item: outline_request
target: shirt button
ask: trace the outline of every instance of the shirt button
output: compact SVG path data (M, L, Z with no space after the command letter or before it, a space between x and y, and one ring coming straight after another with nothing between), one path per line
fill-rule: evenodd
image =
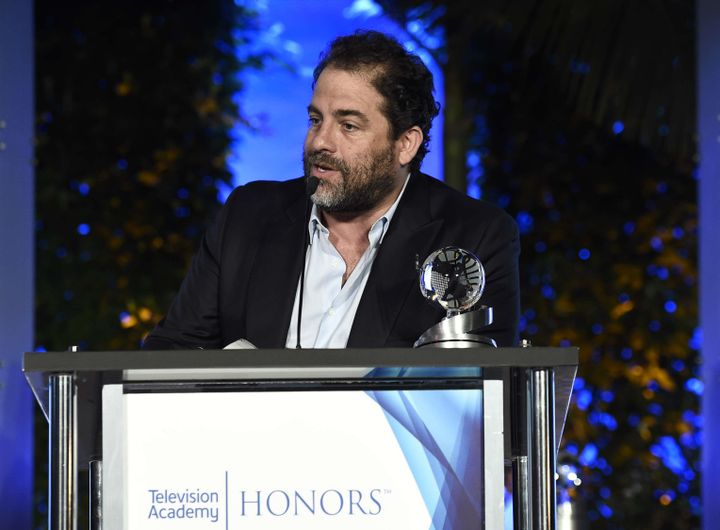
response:
M336 309L331 307L328 311L328 315L334 315L335 311L335 310Z

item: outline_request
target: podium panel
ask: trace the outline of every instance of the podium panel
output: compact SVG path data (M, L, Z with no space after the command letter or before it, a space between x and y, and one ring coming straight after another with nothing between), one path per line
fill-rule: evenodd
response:
M139 392L130 385L106 385L103 391L104 421L103 454L119 457L104 460L104 529L208 528L285 529L304 527L338 529L406 528L410 530L483 528L484 514L484 474L493 471L502 488L502 461L484 467L483 448L486 444L502 447L502 431L485 433L481 381L449 388L402 388L363 389L362 381L348 381L320 390L178 392L172 391Z

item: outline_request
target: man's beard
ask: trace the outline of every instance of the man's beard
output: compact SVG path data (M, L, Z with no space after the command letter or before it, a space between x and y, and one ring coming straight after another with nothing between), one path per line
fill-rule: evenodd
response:
M339 172L341 177L339 182L331 182L320 177L320 184L312 199L319 209L328 212L362 212L370 210L376 206L393 191L394 183L393 175L394 167L394 154L392 146L372 154L353 166L324 152L314 151L303 154L303 164L306 177L311 175L313 164L334 169Z

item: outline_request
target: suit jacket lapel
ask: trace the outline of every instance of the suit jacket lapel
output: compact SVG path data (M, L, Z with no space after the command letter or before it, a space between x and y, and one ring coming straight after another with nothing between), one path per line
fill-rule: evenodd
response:
M307 226L304 222L304 215L306 203L304 195L300 195L283 213L267 227L254 264L249 291L247 314L247 334L257 347L284 348L302 264L302 247Z
M348 342L348 346L380 347L384 346L400 311L412 289L418 289L418 276L416 268L416 256L422 262L432 249L432 245L443 225L443 219L433 219L431 214L429 190L423 175L413 175L410 180L374 262L373 267L358 308Z

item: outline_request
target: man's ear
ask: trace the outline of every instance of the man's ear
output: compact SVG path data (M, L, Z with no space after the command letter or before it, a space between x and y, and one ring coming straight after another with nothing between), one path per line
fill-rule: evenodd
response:
M398 154L398 158L401 165L404 166L408 165L413 159L417 153L423 141L424 137L422 130L418 126L414 126L404 132L396 142L399 151Z

